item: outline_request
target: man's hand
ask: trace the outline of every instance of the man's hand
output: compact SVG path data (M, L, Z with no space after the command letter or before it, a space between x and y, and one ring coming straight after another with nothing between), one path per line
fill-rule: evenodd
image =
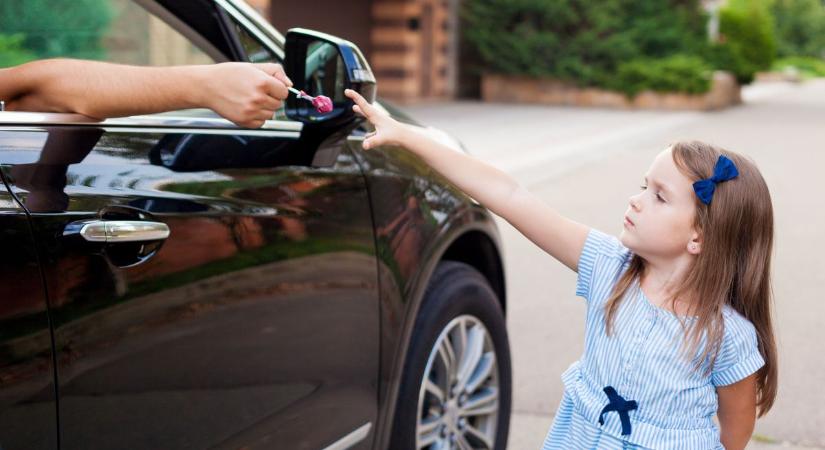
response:
M206 72L205 89L203 100L204 105L224 117L240 126L251 128L261 127L266 120L270 120L288 95L287 87L293 85L280 65L271 63L255 64L231 62L209 66Z
M162 67L147 67L116 64L94 61L59 58L35 61L7 69L0 69L0 99L5 100L8 110L77 113L99 119L156 113L189 108L210 108L218 114L242 127L259 127L274 114L288 94L287 87L292 85L279 64L258 64L235 62L218 64Z

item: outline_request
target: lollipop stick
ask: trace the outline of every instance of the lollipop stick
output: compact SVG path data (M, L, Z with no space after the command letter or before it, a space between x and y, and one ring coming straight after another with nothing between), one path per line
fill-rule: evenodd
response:
M292 87L288 87L287 89L291 92L296 95L296 97L311 101L315 98L305 93L304 91L300 91Z

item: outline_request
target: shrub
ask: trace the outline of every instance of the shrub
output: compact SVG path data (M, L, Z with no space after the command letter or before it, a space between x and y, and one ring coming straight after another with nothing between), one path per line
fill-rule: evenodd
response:
M821 77L825 77L825 63L822 59L810 57L798 56L778 59L773 64L772 70L779 71L785 71L789 69L796 70L804 78Z
M680 55L674 55L660 59L636 59L619 65L616 75L608 87L623 92L632 97L645 90L651 90L661 92L681 92L691 94L699 94L707 92L711 86L712 69L698 56Z
M777 52L780 57L795 56L807 56L825 58L825 4L820 0L774 0L771 10L775 23L777 42Z
M36 59L37 56L23 48L23 43L25 36L21 34L7 35L0 34L0 68L14 66Z
M575 0L474 0L463 3L464 36L478 51L487 72L557 78L586 86L608 86L621 63L641 58L665 57L677 53L689 53L702 45L705 38L705 15L698 0L605 0L597 1Z
M704 56L714 67L732 72L740 84L747 84L753 81L756 71L769 69L776 55L776 41L774 31L774 24L766 2L762 0L730 0L727 6L720 10L719 22L721 42L710 47Z
M104 51L100 41L107 28L112 17L111 7L109 0L74 0L70 1L38 0L0 0L0 30L8 35L21 33L26 36L20 46L38 58L61 57L71 57L93 59L103 59Z

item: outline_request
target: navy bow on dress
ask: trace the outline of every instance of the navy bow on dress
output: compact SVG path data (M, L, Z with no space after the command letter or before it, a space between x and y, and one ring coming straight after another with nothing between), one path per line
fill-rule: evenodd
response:
M599 417L599 424L604 425L604 414L611 411L615 411L618 412L621 422L622 428L622 435L629 435L631 432L631 426L628 412L637 409L637 402L633 400L629 401L620 396L612 386L606 386L603 389L608 398L609 402L603 409Z
M696 194L703 203L707 205L710 203L717 183L730 180L738 176L738 171L734 163L724 155L720 155L714 168L714 172L712 177L694 182L693 187Z

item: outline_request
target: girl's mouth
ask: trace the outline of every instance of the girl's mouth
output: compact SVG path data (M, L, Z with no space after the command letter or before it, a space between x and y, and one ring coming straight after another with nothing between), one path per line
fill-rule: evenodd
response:
M625 227L630 227L634 226L634 224L626 215L624 218L624 223Z

